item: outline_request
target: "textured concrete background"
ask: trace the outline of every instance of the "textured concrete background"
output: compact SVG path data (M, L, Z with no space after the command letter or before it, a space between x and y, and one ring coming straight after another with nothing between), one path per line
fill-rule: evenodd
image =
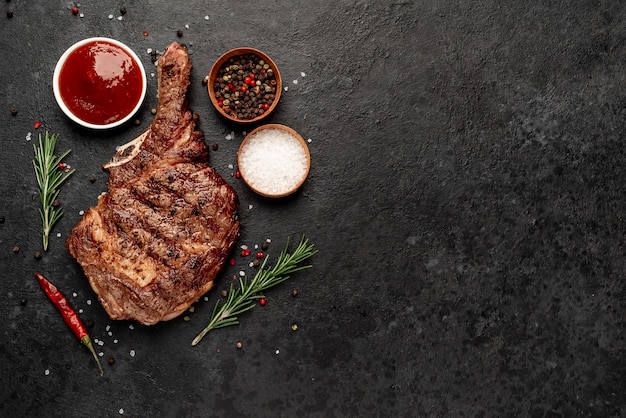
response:
M1 133L0 226L0 410L1 416L56 416L445 417L605 417L626 415L626 362L625 205L626 5L619 1L395 1L379 2L349 1L187 1L180 5L158 0L80 4L81 17L72 15L68 1L33 2L12 0L4 4L14 15L0 18ZM148 49L161 51L174 40L187 44L194 66L190 103L209 144L220 144L209 160L239 193L243 228L239 244L254 245L271 238L270 256L276 256L289 237L307 236L320 249L309 269L267 293L268 303L242 316L240 325L212 332L195 348L189 342L205 324L219 293L239 270L251 271L240 257L218 277L216 288L189 316L149 328L108 319L63 243L69 230L105 187L106 175L100 169L117 147L138 135L151 122L157 87ZM225 123L211 107L202 80L219 54L239 45L262 49L278 63L287 89L271 122L287 124L311 140L312 169L308 181L294 197L277 202L260 199L232 175L243 128ZM137 116L142 123L106 133L90 133L70 123L55 104L50 83L57 58L75 41L92 36L110 36L125 42L139 54L149 74L148 98ZM61 134L59 149L73 149L67 161L78 171L60 192L65 215L54 231L50 250L38 261L32 255L41 249L36 187L32 164L32 137L46 129ZM92 359L72 336L34 281L33 271L42 271L66 293L83 318L95 322L89 332L103 344L97 349L116 363L99 379Z

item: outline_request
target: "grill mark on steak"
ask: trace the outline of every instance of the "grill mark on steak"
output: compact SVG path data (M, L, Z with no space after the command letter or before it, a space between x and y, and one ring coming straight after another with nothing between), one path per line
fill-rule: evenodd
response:
M222 267L237 238L239 223L236 213L238 204L235 192L217 172L207 164L208 149L204 141L202 132L194 130L196 119L187 108L187 95L191 65L187 52L182 46L172 43L158 61L159 102L155 119L147 130L132 141L120 147L111 160L103 166L109 173L107 192L98 197L97 205L89 209L72 230L66 244L69 252L77 260L106 311L112 319L133 319L147 325L176 317L212 287L213 280Z

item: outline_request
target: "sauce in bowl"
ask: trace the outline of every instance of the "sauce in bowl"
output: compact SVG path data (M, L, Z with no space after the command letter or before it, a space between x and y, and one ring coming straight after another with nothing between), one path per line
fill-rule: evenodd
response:
M104 38L90 38L74 45L62 56L55 70L54 83L55 95L63 111L76 121L88 127L97 128L106 128L116 126L128 120L139 108L145 95L146 85L145 71L138 58L129 48L115 40Z

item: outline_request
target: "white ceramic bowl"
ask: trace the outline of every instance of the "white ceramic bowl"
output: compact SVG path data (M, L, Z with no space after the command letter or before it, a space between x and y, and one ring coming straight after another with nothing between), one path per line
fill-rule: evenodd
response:
M92 37L77 42L67 49L62 55L58 61L55 68L53 78L53 89L55 98L60 108L71 120L80 125L87 128L99 130L114 128L119 126L125 123L134 116L141 106L145 97L147 86L147 82L145 70L139 58L134 51L124 44L114 39L103 37ZM125 55L123 59L130 59L140 73L139 77L134 76L141 79L140 95L134 94L132 102L128 104L128 100L120 97L111 97L115 100L119 100L124 103L125 112L109 119L105 122L90 120L84 117L82 118L69 108L73 107L67 104L64 99L62 94L63 88L68 87L67 85L62 86L63 81L61 74L68 60L78 49L90 44L105 46L110 46L118 51L122 50ZM78 77L71 82L77 83L76 79L81 78ZM83 85L89 80L82 80ZM130 76L125 82L130 82ZM97 105L94 105L94 109L97 109ZM117 91L122 90L118 88Z

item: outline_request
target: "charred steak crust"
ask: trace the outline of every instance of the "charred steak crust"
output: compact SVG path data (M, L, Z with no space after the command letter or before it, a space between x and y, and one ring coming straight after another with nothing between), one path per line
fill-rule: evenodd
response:
M66 242L67 249L80 265L103 306L112 319L130 319L149 325L178 316L211 287L236 241L239 229L237 214L238 202L235 191L207 162L208 149L204 141L202 132L195 130L195 119L187 107L187 94L190 81L191 63L185 47L173 42L158 60L159 102L155 119L147 130L134 140L119 148L110 162L103 166L109 173L107 192L99 196L97 205L89 209L72 230Z

